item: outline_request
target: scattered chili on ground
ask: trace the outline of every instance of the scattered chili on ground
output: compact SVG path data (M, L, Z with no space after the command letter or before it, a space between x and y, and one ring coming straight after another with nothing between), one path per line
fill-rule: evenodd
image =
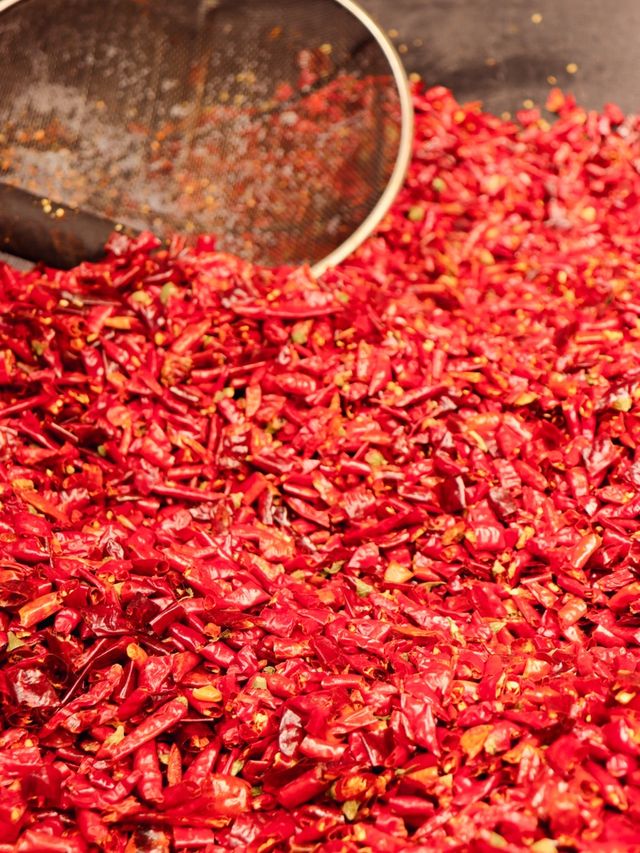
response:
M0 266L0 563L1 603L0 851L318 850L633 851L640 844L640 363L640 121L610 106L598 115L555 91L549 104L560 114L551 126L533 109L506 123L437 89L415 92L417 127L414 160L405 188L378 234L344 265L314 282L305 269L265 271L214 251L206 238L190 249L176 239L166 251L148 234L133 242L114 237L107 261L63 273L42 269L22 274Z

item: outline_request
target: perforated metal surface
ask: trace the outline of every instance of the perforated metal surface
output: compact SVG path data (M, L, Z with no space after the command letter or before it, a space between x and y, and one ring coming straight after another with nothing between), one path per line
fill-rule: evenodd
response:
M381 217L402 177L409 153L411 132L410 104L399 62L371 23L357 17L347 0L109 0L0 0L0 180L165 236L171 232L216 234L219 247L267 264L336 261L366 235Z

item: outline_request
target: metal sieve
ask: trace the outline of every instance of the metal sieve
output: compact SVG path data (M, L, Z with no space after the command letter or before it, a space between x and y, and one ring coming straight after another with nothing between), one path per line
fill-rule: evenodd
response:
M343 259L372 232L387 211L402 181L410 157L413 115L408 84L399 57L379 27L351 0L9 0L0 1L0 248L16 255L64 267L99 255L113 225L153 231L164 239L173 233L215 235L217 247L262 264L311 264L317 273Z

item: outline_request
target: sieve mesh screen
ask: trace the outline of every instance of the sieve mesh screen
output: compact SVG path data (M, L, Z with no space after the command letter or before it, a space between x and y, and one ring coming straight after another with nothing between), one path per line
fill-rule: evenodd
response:
M172 232L216 235L218 247L264 264L318 262L342 245L376 207L398 166L402 145L402 90L378 41L367 26L337 0L163 0L24 0L4 2L0 10L0 180L164 236Z

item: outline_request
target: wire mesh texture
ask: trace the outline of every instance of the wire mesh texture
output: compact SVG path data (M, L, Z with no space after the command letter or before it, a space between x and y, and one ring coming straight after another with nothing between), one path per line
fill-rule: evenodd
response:
M340 260L372 230L386 211L401 182L411 148L411 103L401 63L383 34L352 0L57 0L0 0L0 180L65 204L81 207L164 237L173 232L216 235L218 248L263 264L315 264L317 269Z

